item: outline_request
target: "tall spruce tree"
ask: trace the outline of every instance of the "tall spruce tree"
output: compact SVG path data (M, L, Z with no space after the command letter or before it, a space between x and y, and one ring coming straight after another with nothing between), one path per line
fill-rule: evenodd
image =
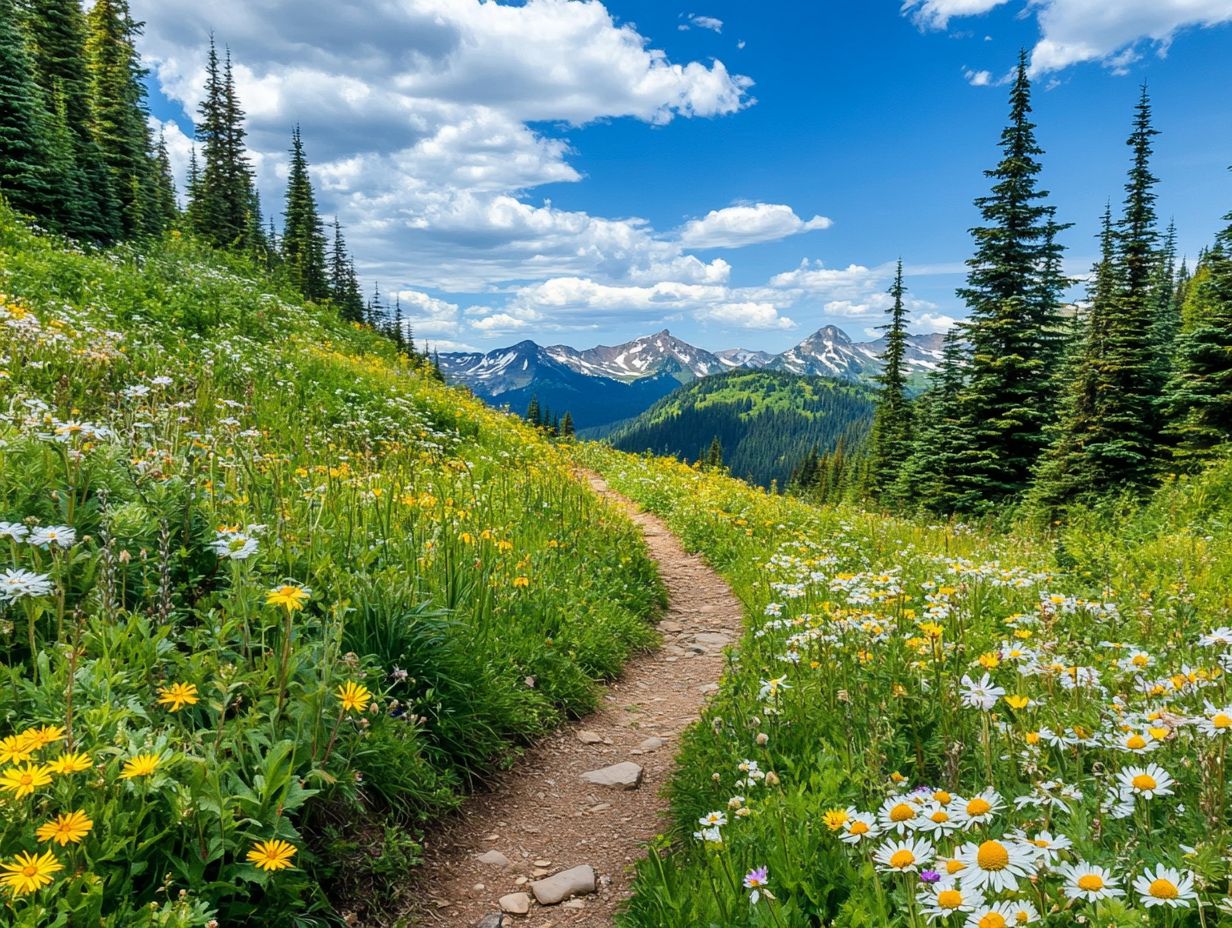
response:
M171 161L164 134L160 133L159 139L155 151L155 159L154 186L151 206L159 218L159 224L165 229L170 229L178 219L179 211Z
M966 348L960 340L959 330L956 326L948 331L945 338L940 369L932 375L929 391L917 401L920 410L909 457L899 475L894 491L896 497L936 513L947 514L957 510L962 490L957 480L964 444L964 395L969 362Z
M51 170L48 166L49 146L46 121L38 88L32 77L32 67L13 0L0 0L0 191L16 210L46 222L46 205L52 182Z
M332 244L328 257L328 285L330 297L344 320L352 322L362 322L364 313L363 301L357 277L348 252L340 221L335 217L333 224L333 233Z
M1150 169L1153 136L1149 98L1144 87L1129 140L1133 153L1122 219L1114 226L1106 213L1102 236L1102 255L1094 275L1083 355L1066 398L1060 427L1054 431L1054 443L1040 469L1039 484L1033 495L1047 510L1056 511L1077 499L1120 490L1140 490L1149 484L1155 472L1159 429L1156 418L1160 368L1152 337L1159 308L1154 286L1158 263L1154 186L1157 181Z
M229 53L224 66L220 61L212 36L208 53L205 95L198 108L197 138L202 144L202 165L196 183L192 185L189 217L197 234L218 247L248 250L254 246L255 234L262 229L252 172L245 146L246 132L235 86Z
M162 232L161 220L151 202L155 185L152 181L155 171L144 81L145 74L134 44L143 26L132 18L127 0L97 0L88 12L85 52L89 85L90 115L93 138L109 171L111 189L117 199L120 235L129 238Z
M907 335L907 313L904 300L906 290L903 278L903 265L899 259L895 279L889 291L893 301L890 311L890 321L879 329L886 332L886 347L882 355L883 368L877 379L881 388L875 412L871 435L870 475L873 493L891 502L894 485L910 451L912 420L911 406L907 393L907 377L905 363Z
M291 158L287 190L281 255L292 281L307 299L321 302L331 296L327 275L325 236L317 208L299 127L295 126L292 136Z
M1178 338L1174 369L1165 394L1163 410L1169 418L1167 433L1173 444L1176 464L1180 470L1195 471L1214 456L1216 450L1232 441L1232 212L1225 217L1229 225L1219 233L1213 248L1204 255L1186 298L1185 316L1188 321Z
M59 124L55 131L64 134L58 155L64 162L56 182L62 189L53 192L58 200L62 229L76 238L105 242L115 239L120 232L110 174L102 153L91 132L93 121L90 98L90 82L86 64L86 20L79 0L29 0L26 21L35 74L47 109Z
M994 182L990 194L976 200L985 224L971 230L977 250L969 262L968 284L958 292L970 308L965 333L971 349L964 409L957 503L961 509L973 509L1021 494L1029 484L1034 467L1045 446L1044 432L1055 412L1055 372L1064 347L1058 295L1064 284L1059 272L1061 251L1056 235L1069 226L1059 224L1039 182L1041 149L1035 139L1026 53L1022 53L1010 96L1010 123L1001 136L1002 161L986 175Z

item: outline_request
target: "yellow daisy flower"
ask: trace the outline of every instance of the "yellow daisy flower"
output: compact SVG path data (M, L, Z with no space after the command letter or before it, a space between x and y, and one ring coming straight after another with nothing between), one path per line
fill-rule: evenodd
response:
M308 590L301 586L292 584L285 584L267 591L266 605L282 606L289 612L302 610L310 595Z
M297 852L296 848L288 842L277 839L256 842L247 855L247 859L259 869L270 871L275 871L292 868L291 860Z
M92 828L94 822L85 815L84 811L78 810L73 812L61 814L53 820L42 825L36 832L36 836L39 841L54 841L62 846L72 843L79 843Z
M340 700L344 711L354 711L361 712L366 709L371 699L371 693L365 686L349 681L343 686L339 687L336 694Z
M134 756L126 762L120 775L121 779L130 779L152 775L161 762L161 756L153 753L142 753Z
M40 855L24 852L18 853L12 862L0 862L0 884L10 889L17 896L32 893L51 883L53 874L64 868L52 852L48 851Z
M14 793L17 798L23 798L34 793L38 787L51 783L50 768L44 765L32 763L28 763L23 766L14 766L7 769L0 777L0 790Z
M193 684L185 683L174 683L169 686L160 687L158 703L167 706L172 713L179 711L186 706L192 706L199 702L197 687Z
M94 762L87 753L79 752L75 753L66 753L51 761L47 765L48 769L53 773L60 775L66 775L89 770L93 768Z
M38 750L64 738L65 728L58 726L43 726L38 728L30 728L19 736L25 739L33 750Z
M34 749L25 736L21 735L13 735L0 739L0 764L14 764L23 762L30 759Z

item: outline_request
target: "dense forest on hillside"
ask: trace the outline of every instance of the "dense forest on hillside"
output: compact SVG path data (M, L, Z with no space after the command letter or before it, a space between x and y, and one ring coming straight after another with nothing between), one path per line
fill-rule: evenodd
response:
M614 447L631 452L649 451L693 461L707 458L716 439L721 450L721 462L732 474L759 485L786 484L796 463L814 449L830 452L843 443L859 444L871 420L875 395L870 389L851 382L776 372L739 370L695 381L676 390L635 419L616 428L607 438Z

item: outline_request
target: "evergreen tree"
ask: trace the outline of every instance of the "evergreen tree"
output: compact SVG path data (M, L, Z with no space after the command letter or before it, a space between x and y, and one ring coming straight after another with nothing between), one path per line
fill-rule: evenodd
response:
M1175 445L1176 464L1183 470L1195 470L1210 459L1218 448L1232 441L1232 212L1225 217L1228 225L1218 236L1215 245L1203 258L1186 299L1185 316L1190 321L1178 338L1175 368L1165 395L1164 410L1169 417L1168 433Z
M537 395L532 395L528 407L525 417L528 422L535 426L542 426L542 415Z
M373 296L369 302L367 309L367 321L368 325L375 329L380 329L383 325L385 314L384 306L381 300L379 282L374 284Z
M911 436L911 407L907 394L907 375L905 365L907 333L902 260L898 262L895 280L889 291L893 299L889 323L879 328L886 334L886 347L882 357L883 368L877 379L881 387L872 428L870 474L873 492L889 499L892 488L909 452Z
M706 454L704 463L707 468L712 469L717 469L723 467L723 452L721 443L717 435L713 439Z
M203 165L191 191L192 197L189 215L196 234L218 247L244 249L252 246L254 222L259 229L260 217L254 214L255 188L245 146L246 134L235 88L229 54L224 67L220 62L212 36L208 55L205 95L198 109L197 139L202 143Z
M333 225L333 242L328 258L328 284L330 296L344 321L363 322L363 302L354 268L348 253L340 222L335 218Z
M396 294L393 322L394 328L394 341L400 352L405 352L406 348L404 321L400 300L400 294Z
M962 490L954 501L965 510L1019 495L1028 486L1032 471L1045 446L1044 433L1055 409L1054 378L1063 347L1063 334L1059 322L1059 293L1064 285L1059 271L1061 252L1056 237L1066 226L1056 223L1054 207L1046 204L1047 192L1038 188L1041 150L1035 138L1026 53L1022 53L1010 97L1010 123L1001 136L1002 161L986 175L993 181L992 193L976 200L985 224L972 230L977 250L969 262L968 284L958 292L970 308L965 334L970 344L970 362L962 428L961 466L957 470Z
M160 133L156 151L156 169L154 175L153 207L159 219L159 223L163 229L170 229L178 219L179 213L172 167L164 135Z
M45 221L45 207L52 179L47 163L49 147L38 89L32 77L32 67L18 23L13 0L0 0L0 190L14 209Z
M146 72L141 65L134 44L143 26L131 17L127 0L97 0L88 12L85 53L89 83L89 108L93 138L109 171L110 185L118 203L119 231L123 237L129 238L162 232L161 220L151 202L155 165L151 153L152 142L148 121L144 80Z
M566 411L560 421L560 433L562 437L569 438L574 437L576 432L571 412Z
M331 295L327 276L325 238L322 224L318 213L299 127L295 126L292 136L291 159L287 190L281 256L287 267L292 281L307 299L315 301L327 300Z
M1080 497L1121 489L1140 490L1152 480L1156 454L1156 395L1159 366L1151 336L1158 310L1153 284L1157 266L1154 191L1156 180L1149 169L1153 135L1149 100L1144 87L1129 142L1133 152L1123 217L1115 228L1106 213L1102 236L1102 258L1095 271L1083 357L1064 404L1062 421L1051 450L1041 466L1039 484L1033 496L1052 512Z
M897 498L916 501L922 507L937 513L951 513L957 510L964 490L958 482L959 469L966 446L964 441L966 372L969 366L968 355L960 340L957 327L946 333L940 369L933 376L929 391L920 401L921 408L911 453L899 477L894 493Z
M57 155L63 165L56 173L59 190L52 192L58 198L59 224L72 237L107 242L119 236L118 218L107 164L91 133L93 122L85 52L86 22L79 0L29 0L26 22L35 75L46 109L58 122L55 131L62 134Z

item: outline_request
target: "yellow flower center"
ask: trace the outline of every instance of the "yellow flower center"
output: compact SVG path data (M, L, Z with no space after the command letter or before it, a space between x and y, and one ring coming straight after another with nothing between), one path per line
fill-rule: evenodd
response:
M939 804L944 806L949 804L952 800L952 797L950 793L944 790L939 790L933 794L933 799Z
M948 909L955 909L962 905L963 897L960 891L953 889L946 889L938 893L937 898L937 903L938 907Z
M1005 928L1006 922L1003 916L995 912L989 912L979 920L978 924L979 928Z
M991 804L980 796L969 801L966 808L967 814L973 816L977 816L987 814L991 809Z
M38 867L29 864L28 866L24 867L22 871L23 875L29 878L32 878L37 876L39 872Z
M1105 888L1105 884L1103 878L1097 874L1085 874L1077 879L1077 884L1078 888L1087 892L1097 892Z
M1169 732L1168 728L1160 726L1147 728L1152 737L1158 740L1161 740L1167 736Z
M1132 781L1132 785L1136 790L1143 791L1154 790L1157 786L1156 780L1150 775L1143 773L1135 776Z
M1152 897L1169 900L1177 899L1179 895L1179 891L1176 885L1167 879L1160 878L1153 881L1147 890Z
M1132 663L1139 668L1147 666L1149 659L1146 655L1139 654L1132 657Z
M861 835L865 834L869 831L869 827L865 822L857 820L857 821L852 822L848 829L850 834L857 835Z
M1218 713L1211 720L1213 727L1217 729L1226 729L1232 727L1232 717L1224 713Z
M896 823L908 821L915 817L915 810L909 805L905 803L900 803L892 808L889 816L891 821Z
M1031 918L1026 910L1021 910L1016 914L1015 919L1016 923L1021 924L1028 924Z
M951 859L946 862L946 870L948 875L953 875L965 869L965 864L956 859Z
M1147 742L1145 740L1140 734L1135 734L1126 740L1126 747L1132 750L1141 750L1146 747Z
M889 860L890 866L895 869L903 869L915 863L915 856L912 851L905 849L900 849L893 854Z
M1035 847L1043 849L1051 847L1051 842L1043 839L1037 838L1032 841Z
M946 812L942 810L937 810L932 814L931 819L934 823L941 824L947 822L950 818Z
M1001 842L990 840L980 844L977 854L977 863L982 870L993 871L999 871L1005 869L1010 863L1008 850Z
M33 776L28 773L22 773L18 781L24 786L30 786L33 782Z

